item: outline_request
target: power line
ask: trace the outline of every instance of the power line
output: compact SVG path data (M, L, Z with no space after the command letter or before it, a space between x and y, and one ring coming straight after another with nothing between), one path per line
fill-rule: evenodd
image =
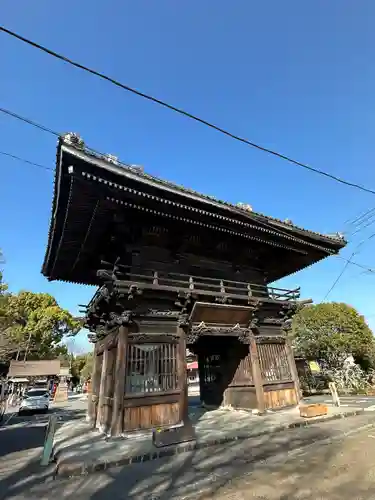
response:
M7 109L0 107L0 111L12 117L22 121L43 131L47 132L61 138L61 134L48 128L33 120L29 119ZM287 232L280 229L275 225L270 224L264 221L262 217L252 212L252 217L262 225L277 232L279 236L285 236L290 239L291 237L290 233ZM86 148L89 152L101 157L105 156L104 154L95 150L91 148ZM297 241L304 244L309 244L305 239L299 238L293 238ZM121 162L123 166L131 168L132 167L128 164Z
M46 170L50 171L54 171L54 169L50 167L36 163L31 161L17 156L3 151L0 151L0 154L4 156L6 156L24 163L27 164Z
M346 261L344 262L349 262L349 264L356 266L370 273L374 273L375 275L375 269L372 268L358 263L346 258L341 256L337 254L336 257L337 258Z
M0 107L0 112L13 117L24 122L33 126L39 129L54 135L58 137L61 135L55 131L44 126L34 121L17 114L7 109Z
M245 139L204 119L190 113L184 110L122 83L106 75L86 66L35 42L20 35L0 25L0 31L5 33L27 44L77 68L87 72L104 80L116 86L168 109L204 125L235 140L296 165L310 171L326 177L337 182L347 186L352 187L371 194L375 194L375 190L370 189L356 183L351 182L319 169L310 166L283 154Z
M54 169L38 163L17 156L0 150L0 154L17 160L29 165L34 166L50 171L54 171ZM362 269L366 272L375 274L375 269L365 265L355 262L340 255L336 254L335 257L339 259L343 260L347 263L358 267ZM272 226L265 223L268 227L272 227ZM368 239L375 236L374 234ZM280 233L283 234L288 234L286 233ZM363 241L361 244L365 243Z
M354 257L355 253L353 252L351 256L347 261L342 270L330 288L325 295L322 301L323 303L327 298L328 296L333 290L338 283L341 278L351 262L351 258Z
M346 262L342 270L324 297L322 301L323 303L327 298L330 293L331 293L338 283L350 264L352 264L356 265L360 267L364 267L352 262L352 258L356 255L360 253L360 250L363 245L368 241L375 237L375 233L373 233L367 238L366 238L360 242L358 244L355 248L355 249L349 258ZM369 272L375 272L375 271L369 268L369 269L366 270Z
M25 123L35 127L40 130L47 132L56 136L59 137L63 135L33 120L27 118L9 110L4 108L0 108L0 112L2 112ZM287 238L291 238L290 233L281 229L276 225L270 224L262 219L264 218L253 212L251 214L254 219L260 224L274 231L277 231L278 236L286 236ZM106 156L104 154L95 150L91 148L87 148L88 151L100 157ZM294 237L295 240L303 244L310 244L303 239ZM131 166L121 161L121 165L131 168Z

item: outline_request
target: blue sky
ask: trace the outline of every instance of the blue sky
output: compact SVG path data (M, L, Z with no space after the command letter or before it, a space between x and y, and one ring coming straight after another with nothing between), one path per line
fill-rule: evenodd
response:
M375 4L372 0L290 1L215 0L180 2L169 0L108 0L104 2L81 0L72 6L63 6L47 0L2 0L1 21L4 26L143 91L190 111L251 140L348 179L375 188L374 156L375 103L374 28ZM322 232L343 231L345 222L375 205L375 197L338 184L250 148L97 79L0 33L0 105L60 132L75 131L94 149L118 155L124 162L142 164L146 171L229 201L250 203L256 211L291 220L298 225ZM50 283L40 274L47 238L53 187L53 174L0 156L0 245L6 257L5 276L12 290L27 289L52 293L62 306L74 313L78 312L77 304L87 302L95 289L56 282ZM0 114L0 150L54 167L56 141L54 137L9 117ZM354 304L372 322L375 275L363 275L358 267L350 266L329 298ZM333 258L282 281L286 287L302 286L302 296L321 300L345 264L342 260ZM375 268L374 239L365 244L355 261ZM375 231L375 224L356 235L341 255L349 257L357 243ZM80 348L87 346L83 333L76 341Z

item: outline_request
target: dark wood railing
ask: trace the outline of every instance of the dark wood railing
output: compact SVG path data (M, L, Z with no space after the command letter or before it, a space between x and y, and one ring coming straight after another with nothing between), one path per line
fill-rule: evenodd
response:
M139 283L148 288L154 288L179 291L186 290L194 291L202 295L221 296L231 298L265 298L278 301L296 301L300 296L300 288L290 290L257 284L214 278L190 275L185 274L160 272L149 269L142 269L137 273L129 269L128 273L123 269L117 276L116 285L122 289L122 284L126 286Z

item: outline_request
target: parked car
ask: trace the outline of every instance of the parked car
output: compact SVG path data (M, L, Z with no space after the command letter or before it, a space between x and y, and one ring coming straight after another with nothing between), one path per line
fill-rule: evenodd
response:
M37 412L41 412L46 413L49 409L50 396L48 390L44 389L34 388L36 389L31 389L26 392L21 401L18 413L21 415L27 413Z

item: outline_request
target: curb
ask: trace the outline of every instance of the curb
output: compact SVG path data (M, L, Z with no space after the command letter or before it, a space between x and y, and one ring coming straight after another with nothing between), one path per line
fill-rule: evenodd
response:
M271 429L258 432L254 434L246 434L219 438L201 442L195 441L176 446L172 446L140 455L128 456L122 458L100 462L85 463L80 461L67 463L59 463L59 456L62 453L53 454L53 460L56 464L53 476L55 480L58 478L86 475L97 472L101 472L112 467L126 466L132 464L146 462L176 455L199 449L203 449L236 441L260 437L266 435L278 433L290 429L306 427L319 423L365 414L364 408L356 410L344 412L326 417L317 417L304 421L299 421L288 424L279 425Z

